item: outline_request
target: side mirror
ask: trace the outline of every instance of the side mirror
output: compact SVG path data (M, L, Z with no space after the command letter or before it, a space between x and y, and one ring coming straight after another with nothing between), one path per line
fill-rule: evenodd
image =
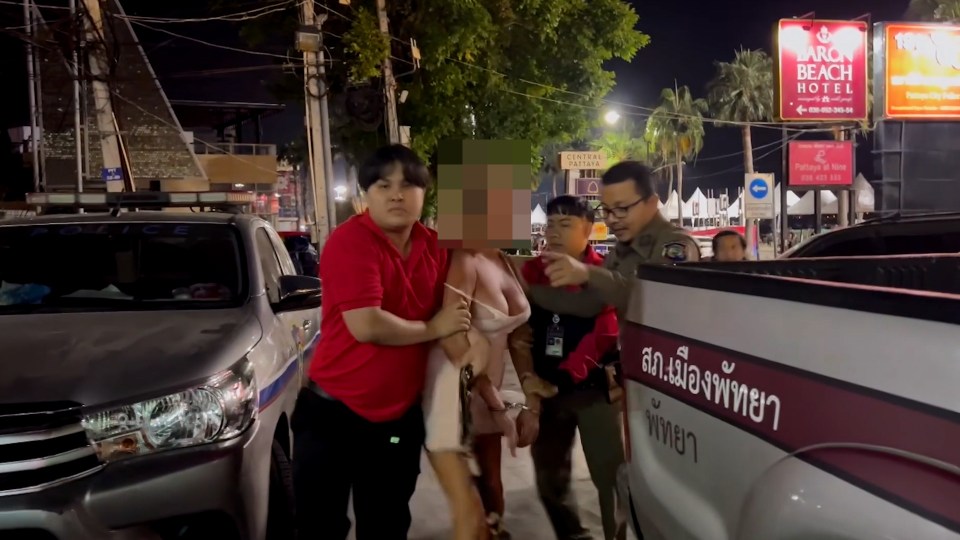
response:
M286 275L279 278L279 301L272 306L275 312L295 311L319 308L322 304L321 279L312 276L294 275Z

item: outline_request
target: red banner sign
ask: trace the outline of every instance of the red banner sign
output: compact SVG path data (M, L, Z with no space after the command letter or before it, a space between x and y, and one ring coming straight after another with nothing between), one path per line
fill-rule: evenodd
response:
M788 186L793 188L832 186L852 186L854 181L854 144L850 141L791 141L788 150L789 167L788 174Z
M868 115L868 25L862 21L838 21L795 19L783 19L778 24L778 83L776 88L779 118L786 121L850 121L866 119Z

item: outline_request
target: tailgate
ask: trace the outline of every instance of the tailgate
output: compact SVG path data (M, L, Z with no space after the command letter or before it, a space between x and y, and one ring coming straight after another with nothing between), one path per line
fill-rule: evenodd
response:
M781 515L796 508L800 491L823 492L820 513L807 516L794 532L808 538L837 532L809 527L832 527L827 514L834 511L847 532L861 531L850 538L874 538L902 530L904 538L960 538L960 422L956 346L960 320L960 297L793 280L694 269L644 268L632 300L622 339L631 456L630 481L641 523L654 538L789 538ZM850 519L868 510L871 520Z

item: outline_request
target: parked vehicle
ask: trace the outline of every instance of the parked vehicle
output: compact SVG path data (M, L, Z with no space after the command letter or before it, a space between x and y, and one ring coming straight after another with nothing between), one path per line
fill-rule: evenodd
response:
M108 538L282 540L294 537L289 424L304 368L319 332L320 285L318 278L298 275L281 239L266 222L255 216L232 213L121 212L124 207L227 206L244 202L210 193L84 194L38 195L35 204L81 205L91 209L113 209L112 213L37 217L0 223L0 459L0 538L104 539Z
M926 255L787 260L741 263L705 263L672 267L642 267L621 338L626 397L624 401L628 463L621 470L620 493L629 502L634 526L646 540L785 540L960 539L960 411L958 339L960 335L960 255Z
M894 214L890 216L867 221L850 227L840 228L815 236L785 252L780 258L852 256L872 256L941 253L960 253L960 212L908 215Z

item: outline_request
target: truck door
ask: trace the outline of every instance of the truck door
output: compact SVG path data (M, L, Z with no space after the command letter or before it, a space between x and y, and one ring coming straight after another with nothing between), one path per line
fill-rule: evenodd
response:
M301 367L301 371L305 371L312 357L313 351L319 338L320 309L311 309L286 313L285 324L293 325L295 329L290 331L297 334L298 357ZM265 229L279 261L283 275L297 275L298 272L281 237L273 229Z

